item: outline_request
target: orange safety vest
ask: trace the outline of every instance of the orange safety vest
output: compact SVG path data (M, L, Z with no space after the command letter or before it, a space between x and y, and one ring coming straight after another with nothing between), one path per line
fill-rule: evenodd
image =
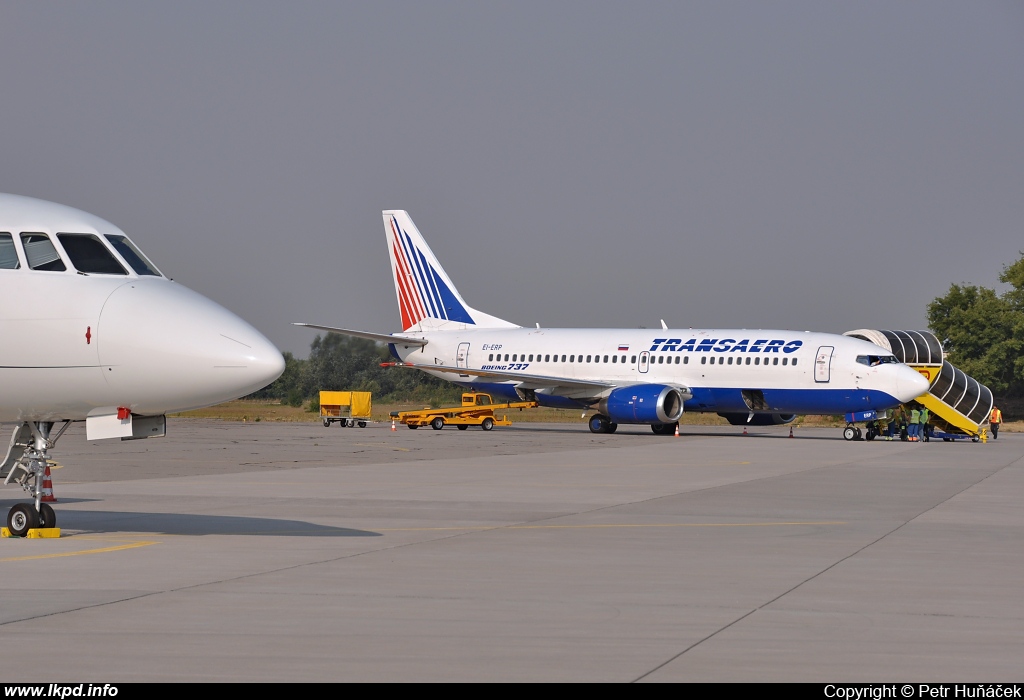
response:
M1002 418L1001 411L997 408L993 408L991 412L990 419L990 423L1002 423Z

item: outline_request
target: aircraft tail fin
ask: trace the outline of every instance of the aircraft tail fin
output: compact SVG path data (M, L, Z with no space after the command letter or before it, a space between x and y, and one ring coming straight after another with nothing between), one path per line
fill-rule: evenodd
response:
M397 298L402 319L403 331L452 330L474 327L519 327L514 324L473 309L463 299L407 213L402 210L384 210L383 217Z

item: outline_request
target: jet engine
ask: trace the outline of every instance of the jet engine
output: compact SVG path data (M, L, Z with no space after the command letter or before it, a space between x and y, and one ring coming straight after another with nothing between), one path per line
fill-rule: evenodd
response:
M755 413L753 417L748 421L749 413L718 413L718 415L726 419L732 425L738 426L743 425L757 426L780 425L791 423L797 417L796 414L764 413Z
M614 389L606 398L601 400L597 410L608 416L612 423L635 424L675 423L682 415L684 402L687 397L681 389L672 386L657 384L641 384Z

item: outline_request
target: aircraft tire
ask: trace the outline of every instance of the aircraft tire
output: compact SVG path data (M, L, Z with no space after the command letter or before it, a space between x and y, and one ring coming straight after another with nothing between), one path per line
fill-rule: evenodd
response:
M610 434L615 432L617 430L618 424L616 423L609 423L608 428L606 432Z
M847 426L843 432L843 438L847 441L852 441L856 439L856 429L852 426Z
M434 418L431 422L431 427L435 430L441 430L444 426L444 419L438 416Z
M47 503L40 504L39 517L40 527L45 528L51 528L56 527L56 517L54 509Z
M482 430L489 431L493 428L494 422L489 416L482 421L481 426Z
M32 505L20 503L12 507L9 512L7 519L7 526L13 536L18 537L25 537L30 529L38 528L39 524L38 514Z
M595 434L600 434L607 433L608 431L609 420L602 414L594 414L588 421L588 426L591 432Z

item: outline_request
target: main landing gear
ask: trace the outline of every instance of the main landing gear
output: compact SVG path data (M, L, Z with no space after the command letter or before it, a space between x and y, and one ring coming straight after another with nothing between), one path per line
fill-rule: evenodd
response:
M16 428L12 436L6 456L0 467L0 475L4 476L4 486L12 482L20 484L34 503L19 503L11 508L7 517L7 526L12 536L25 537L30 529L56 527L56 515L50 504L42 503L44 474L48 464L52 464L49 459L48 452L72 422L66 420L55 436L50 438L53 422L26 422Z
M595 414L589 418L588 424L591 432L597 434L610 434L616 431L618 424L611 421L609 417L601 414Z
M848 441L853 441L862 439L861 429L849 423L843 431L843 438ZM868 439L873 439L874 435L873 435Z
M613 433L617 430L618 424L611 421L609 417L602 414L595 414L589 418L588 425L591 432L597 434L609 434ZM656 435L666 435L670 436L674 435L679 423L656 423L651 425L652 432Z

